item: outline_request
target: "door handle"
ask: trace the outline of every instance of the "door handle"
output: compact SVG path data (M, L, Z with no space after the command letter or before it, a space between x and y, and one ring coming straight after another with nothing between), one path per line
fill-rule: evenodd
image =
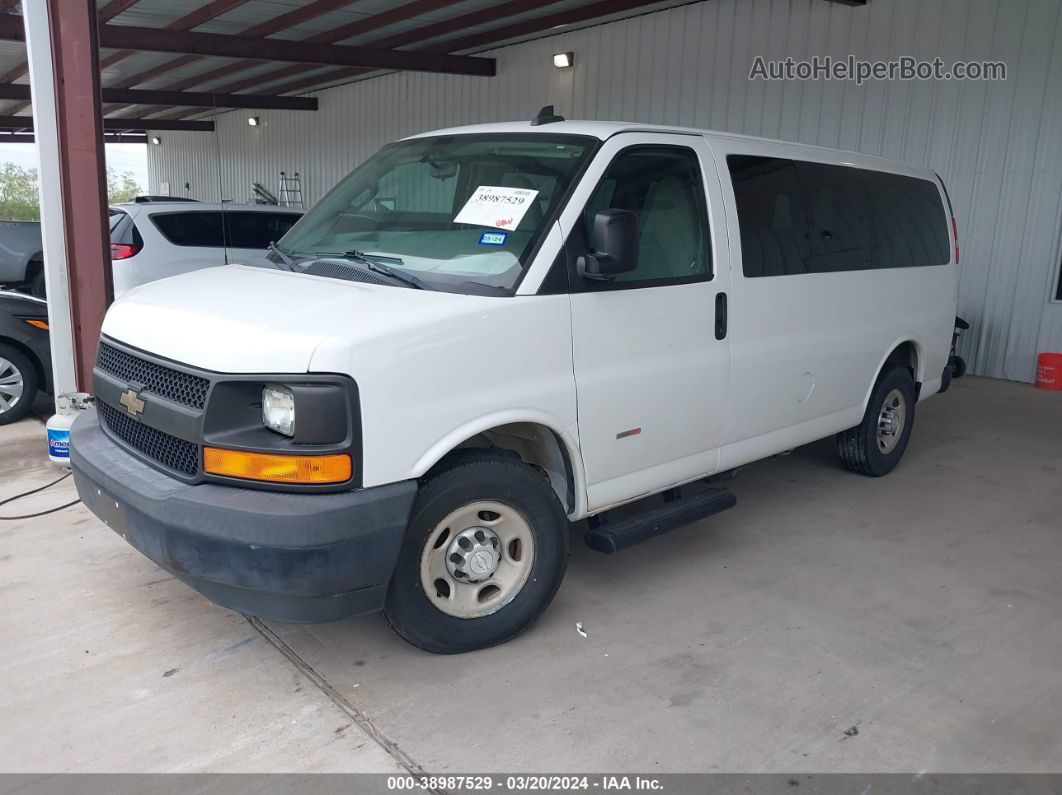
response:
M716 296L715 301L715 339L722 340L727 336L728 322L728 317L727 294L723 292L719 292Z

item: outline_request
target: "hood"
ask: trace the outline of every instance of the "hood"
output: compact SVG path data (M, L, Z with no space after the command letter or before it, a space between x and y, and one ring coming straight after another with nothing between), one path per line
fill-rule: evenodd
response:
M123 294L110 308L103 323L104 335L150 353L209 370L232 373L276 372L291 373L308 371L313 353L325 340L339 336L348 344L399 331L441 316L474 311L486 298L353 282L284 271L234 265L201 270L142 285Z

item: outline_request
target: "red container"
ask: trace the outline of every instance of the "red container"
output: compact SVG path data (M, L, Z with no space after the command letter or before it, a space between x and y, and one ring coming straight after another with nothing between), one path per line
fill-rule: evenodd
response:
M1036 386L1042 390L1062 391L1062 353L1041 353L1038 358Z

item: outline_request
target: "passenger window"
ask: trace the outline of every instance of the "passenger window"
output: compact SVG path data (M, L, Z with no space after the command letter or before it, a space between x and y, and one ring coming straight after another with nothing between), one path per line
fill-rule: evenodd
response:
M861 170L848 167L797 161L796 166L798 176L804 193L809 237L808 242L809 253L805 259L806 271L813 273L861 270L871 268L871 230L866 190L860 177Z
M776 276L809 272L807 262L811 255L810 234L800 182L795 163L787 159L739 155L730 155L727 159L736 199L741 243L743 272L746 277Z
M300 217L296 214L288 213L225 211L224 215L227 245L234 248L257 249L264 249L272 242L279 241Z
M192 212L161 213L151 215L152 222L169 242L178 246L205 247L221 248L224 244L224 238L220 212Z
M927 180L888 173L863 170L864 189L869 198L874 230L873 268L900 268L939 265L949 262L951 257L947 215L944 210L937 185Z
M765 157L730 155L727 159L737 206L744 276L751 277L938 265L950 262L950 247L946 215L935 183L922 179L851 167Z
M612 162L585 209L583 219L590 249L593 249L593 218L602 209L622 209L632 211L638 219L639 243L638 267L633 271L618 275L614 281L600 283L606 290L610 285L649 286L707 280L711 275L710 252L708 241L707 212L700 169L695 152L681 147L634 147L620 153Z

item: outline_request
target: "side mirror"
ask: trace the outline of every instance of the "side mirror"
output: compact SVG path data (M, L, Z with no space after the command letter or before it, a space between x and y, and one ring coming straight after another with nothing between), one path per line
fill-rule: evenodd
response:
M594 234L595 248L592 252L577 259L577 267L580 275L587 279L605 281L613 279L616 275L632 271L638 266L638 240L637 219L634 213L628 210L614 209L607 209L598 212L594 219Z

